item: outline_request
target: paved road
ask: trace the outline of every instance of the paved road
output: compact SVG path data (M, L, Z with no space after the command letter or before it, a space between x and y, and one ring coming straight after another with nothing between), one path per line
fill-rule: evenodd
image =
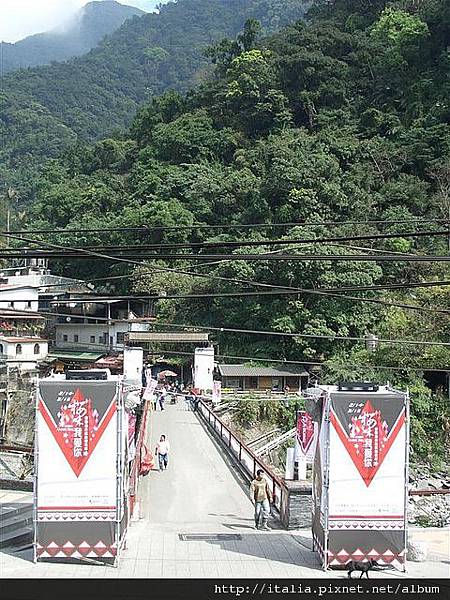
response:
M140 519L130 527L127 547L117 568L80 564L72 565L41 562L36 565L30 564L31 552L0 554L0 577L92 577L183 578L187 577L208 578L246 577L253 578L345 578L347 573L334 571L323 573L316 556L311 550L311 538L309 530L290 532L275 528L269 532L253 531L252 505L248 497L247 485L242 483L235 469L227 462L195 413L185 410L184 402L174 406L168 405L165 411L152 413L148 441L153 451L161 433L166 434L171 444L171 456L168 470L163 472L153 471L141 481ZM407 575L389 570L379 575L389 580L395 577L449 577L448 559L442 556L426 563L410 563ZM179 535L184 534L240 534L241 540L210 539L191 541L181 541Z

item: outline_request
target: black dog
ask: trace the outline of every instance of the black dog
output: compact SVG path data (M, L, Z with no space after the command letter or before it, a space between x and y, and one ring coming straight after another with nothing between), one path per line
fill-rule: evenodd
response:
M350 561L346 566L348 573L348 577L352 579L351 573L354 571L361 571L360 579L365 574L368 579L369 577L368 572L375 567L379 566L377 561L371 559L367 562L354 561Z

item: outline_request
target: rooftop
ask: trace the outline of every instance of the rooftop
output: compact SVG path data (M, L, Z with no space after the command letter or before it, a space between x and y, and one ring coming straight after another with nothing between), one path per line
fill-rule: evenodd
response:
M38 337L24 336L1 336L0 334L0 341L5 341L9 343L29 343L48 342L48 340L43 338Z
M218 367L220 374L225 377L295 377L308 376L309 374L302 365L292 366L288 365L268 367L260 366L248 366L243 364L227 365L219 364Z
M171 343L175 342L184 343L190 343L209 342L209 333L199 333L179 332L175 333L171 332L131 332L128 334L130 342L166 342Z
M51 352L47 356L47 361L59 360L64 361L64 360L68 361L95 362L105 355L105 352L72 351L63 349L52 348Z
M39 313L31 311L22 311L13 309L1 308L0 311L0 319L13 319L22 320L20 319L44 320L44 316Z

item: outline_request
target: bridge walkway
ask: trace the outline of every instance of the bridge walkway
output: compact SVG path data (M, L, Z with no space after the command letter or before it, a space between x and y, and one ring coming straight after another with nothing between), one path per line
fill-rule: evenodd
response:
M310 530L291 532L276 528L278 524L272 519L272 531L265 532L253 530L253 508L248 496L248 486L212 437L197 414L186 409L184 402L174 405L167 405L165 411L151 413L147 443L153 453L160 435L165 434L172 445L168 471L153 471L141 479L139 515L135 517L129 530L126 549L123 553L118 568L88 563L60 564L42 561L34 565L30 548L19 552L8 550L0 552L0 578L208 578L215 579L239 577L252 578L346 578L346 572L340 571L323 572L315 555L311 550ZM389 579L397 577L448 577L448 557L440 556L423 563L409 563L408 574L391 571L377 573L377 577ZM201 539L182 541L179 534L204 534ZM229 540L229 534L234 534L238 538Z

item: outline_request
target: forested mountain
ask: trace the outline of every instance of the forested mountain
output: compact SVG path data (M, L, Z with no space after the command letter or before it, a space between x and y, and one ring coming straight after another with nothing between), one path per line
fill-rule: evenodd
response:
M54 156L73 143L90 141L109 134L130 124L139 105L169 88L185 91L199 84L209 73L209 62L203 52L205 47L226 36L235 36L242 28L248 17L260 20L266 33L303 16L308 0L179 0L162 6L158 14L152 13L128 21L87 55L67 62L8 74L3 78L0 96L0 190L12 184L22 191L29 187L30 173L49 157Z
M273 331L286 334L280 337L218 333L221 353L227 355L271 358L323 363L321 381L357 378L387 381L411 390L414 453L438 462L450 429L448 402L443 394L432 394L424 384L432 375L435 385L445 385L444 373L424 374L428 369L450 369L450 351L438 342L447 342L450 336L448 262L406 262L403 255L448 253L445 223L450 214L450 0L385 2L380 0L362 3L356 0L319 1L310 23L296 22L273 36L258 39L256 22L250 21L236 41L224 41L207 52L215 64L214 76L188 95L170 92L149 102L137 115L129 134L107 139L86 147L79 145L49 163L36 186L37 199L28 218L32 228L81 228L95 228L103 232L52 236L51 241L72 246L107 244L158 244L158 250L141 249L142 267L124 264L104 260L64 261L59 270L80 277L107 277L125 274L124 280L114 280L107 289L158 294L206 294L198 299L165 299L157 302L159 322ZM431 341L439 344L380 342L375 352L368 352L363 341L368 331L384 339ZM270 252L298 255L290 260L243 260L242 255ZM231 253L231 259L199 261L181 255ZM110 227L148 225L147 233L109 232ZM296 225L242 228L246 224L281 223ZM156 257L154 253L180 254L179 259ZM381 255L377 260L357 260L358 255ZM307 260L309 254L330 256L328 260ZM296 289L291 295L279 294L279 287ZM390 233L393 238L372 238Z
M36 34L12 44L1 43L2 61L2 72L5 73L19 69L48 64L54 61L63 61L86 53L94 47L107 35L118 29L126 20L136 16L142 16L144 12L136 8L123 5L113 0L104 0L91 2L85 6L63 26L57 30Z

